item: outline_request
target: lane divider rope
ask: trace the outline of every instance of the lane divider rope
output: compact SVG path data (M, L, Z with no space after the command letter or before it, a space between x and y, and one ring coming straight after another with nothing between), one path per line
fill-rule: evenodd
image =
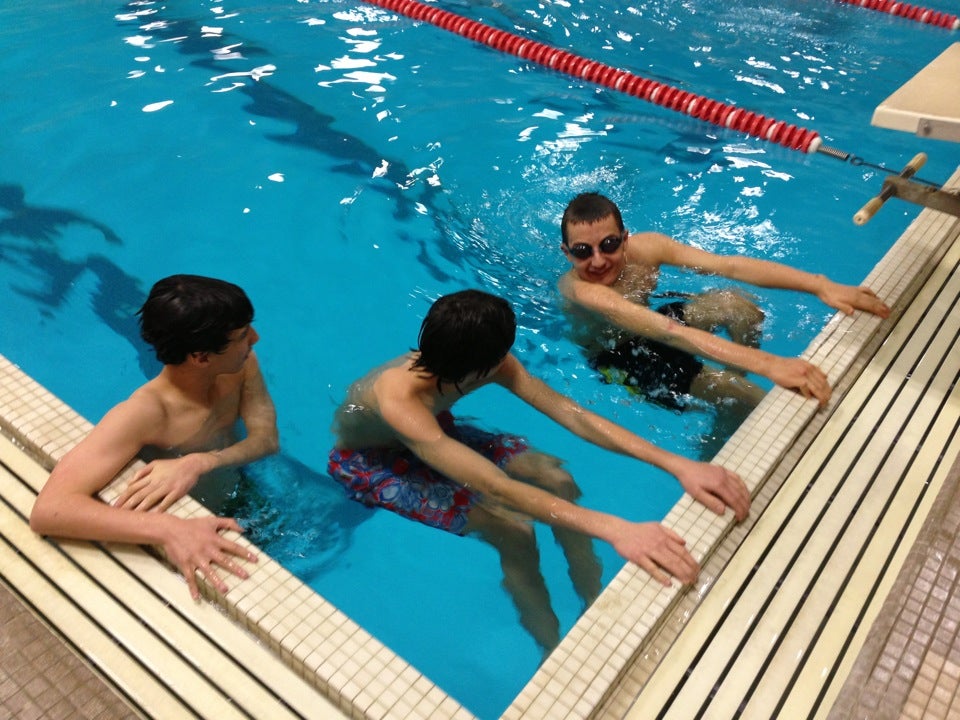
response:
M499 29L416 0L365 0L369 3L416 20L423 21L496 49L587 81L592 82L713 124L743 132L754 137L807 153L817 152L823 142L816 132L633 74L515 34Z
M891 0L836 0L839 2L862 7L899 16L909 19L953 30L960 28L960 19L954 15Z

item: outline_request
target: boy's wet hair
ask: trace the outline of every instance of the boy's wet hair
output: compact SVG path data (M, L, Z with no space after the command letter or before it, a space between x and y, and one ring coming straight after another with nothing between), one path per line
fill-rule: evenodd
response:
M514 343L516 328L515 314L509 304L501 298L478 290L466 290L441 297L432 305L421 326L418 341L419 356L411 368L437 377L438 390L442 382L453 383L459 390L459 383L472 374L483 377L500 364Z
M253 306L244 291L239 287L223 280L193 275L180 274L167 277L154 284L144 304L138 312L142 338L154 348L158 360L165 365L176 365L185 361L190 354L198 352L220 353L228 346L230 333L251 323L254 315Z
M564 212L561 222L561 234L563 244L568 245L568 226L572 224L591 224L599 221L609 216L613 216L621 233L625 229L620 210L614 202L599 193L589 192L577 195L568 205Z

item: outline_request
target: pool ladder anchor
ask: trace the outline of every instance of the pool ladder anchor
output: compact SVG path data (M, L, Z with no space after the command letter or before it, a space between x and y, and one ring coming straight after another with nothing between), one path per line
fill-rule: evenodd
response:
M926 154L921 152L916 155L903 169L899 174L892 174L885 179L880 193L868 201L853 217L853 222L858 225L863 225L869 221L891 196L902 200L960 217L960 194L945 190L935 185L920 183L910 178L924 165L927 159Z

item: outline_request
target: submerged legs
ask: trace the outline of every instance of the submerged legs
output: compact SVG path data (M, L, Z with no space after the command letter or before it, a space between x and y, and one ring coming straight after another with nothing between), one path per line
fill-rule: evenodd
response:
M492 513L481 507L475 507L471 512L468 528L497 549L504 577L503 584L518 610L521 624L547 653L559 643L559 621L552 608L546 584L540 569L540 560L532 525L520 519L508 518Z
M576 591L586 608L596 599L602 588L601 579L602 569L601 564L594 550L592 538L575 531L564 528L552 527L554 538L563 551L568 564L569 575ZM570 473L563 469L561 460L553 456L534 451L529 451L514 458L506 468L511 475L543 489L567 501L576 502L582 494Z
M498 550L504 577L503 584L518 610L521 623L547 653L559 643L559 621L552 607L547 587L540 568L540 558L532 523L529 519L506 508L493 508L478 506L471 510L468 531L476 534ZM553 527L552 531L567 560L571 581L585 609L600 593L602 568L591 538L571 530ZM575 501L581 493L569 473L562 468L560 459L534 451L527 451L513 458L504 469L514 478L532 484L568 501Z
M687 325L709 332L725 330L733 342L752 347L759 347L762 334L762 324L766 314L755 303L740 293L732 290L719 290L698 295L690 299L684 307L684 321Z
M705 366L691 384L690 391L692 395L713 405L717 411L716 421L712 436L717 442L707 443L704 449L705 458L711 457L726 438L735 431L766 394L766 390L746 378L741 370L736 368L716 368ZM733 342L750 347L759 347L765 314L754 302L739 292L732 290L720 290L699 295L689 301L685 307L684 320L689 325L708 332L725 331Z

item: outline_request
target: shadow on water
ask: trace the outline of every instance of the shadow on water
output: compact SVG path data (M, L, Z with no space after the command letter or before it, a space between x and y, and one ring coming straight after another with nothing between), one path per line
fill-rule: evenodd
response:
M78 260L67 260L65 249L60 246L65 228L72 225L87 226L102 234L105 241L113 246L123 244L118 235L105 224L69 209L27 204L23 186L0 182L0 209L10 214L0 219L0 261L28 269L38 280L38 288L14 287L14 291L40 305L42 313L49 317L66 303L69 293L80 277L89 271L97 280L92 306L96 314L109 328L128 341L138 354L138 362L145 375L151 376L159 370L159 365L141 340L135 314L146 294L138 280L124 271L104 255L92 253Z
M417 215L425 215L436 229L437 242L434 247L399 229L393 236L400 240L413 241L419 248L417 260L428 273L442 283L449 284L453 279L438 259L455 266L473 269L474 281L482 284L484 275L474 268L484 267L489 271L490 257L477 257L476 262L464 261L464 248L450 240L450 228L465 226L452 203L446 208L441 201L445 196L441 188L417 180L417 173L407 163L382 152L359 138L336 127L338 118L319 110L308 102L273 84L261 74L254 77L253 67L230 78L244 83L235 90L249 100L242 108L252 115L288 123L294 128L286 134L265 134L266 139L282 144L295 146L328 157L335 163L329 170L361 179L366 187L389 198L394 204L394 218L405 221ZM121 14L121 25L131 20L141 23L140 29L154 38L171 43L181 55L197 56L189 65L211 72L211 77L222 76L225 66L217 54L224 47L234 48L239 60L246 57L263 59L270 56L270 52L228 32L206 37L201 24L192 19L163 17L162 9L145 16ZM137 9L142 3L123 6L123 10ZM502 267L513 268L509 262Z
M24 189L18 185L4 183L0 185L0 207L11 214L0 221L0 235L9 235L42 242L50 242L62 236L62 228L67 225L75 224L86 225L100 232L108 243L121 244L120 238L107 226L97 221L70 210L59 208L33 206L26 203Z
M420 197L409 194L415 183L415 176L406 164L381 152L357 137L334 127L337 117L320 111L308 102L276 86L265 78L271 73L256 74L253 67L230 76L232 80L244 79L243 85L235 89L250 101L243 108L254 116L273 119L293 125L294 129L288 134L266 134L267 138L278 143L292 145L322 154L339 163L330 168L332 172L346 174L370 181L370 189L388 196L396 204L395 217L401 220L414 215L417 202L429 205L429 198L435 191L429 186L420 186ZM191 19L162 17L163 7L148 15L142 15L142 2L122 6L120 25L125 25L129 19L141 24L139 28L153 38L172 44L181 55L199 56L189 64L211 72L214 79L224 73L224 63L234 59L265 58L272 56L270 52L230 33L212 34L205 32L203 24ZM223 59L222 50L226 47L232 48L230 60Z
M374 511L347 497L342 486L327 475L319 473L290 456L281 453L258 461L241 469L241 480L219 509L219 514L236 518L246 532L246 538L269 554L282 565L309 582L313 576L319 575L334 565L348 548L354 529L370 517Z

